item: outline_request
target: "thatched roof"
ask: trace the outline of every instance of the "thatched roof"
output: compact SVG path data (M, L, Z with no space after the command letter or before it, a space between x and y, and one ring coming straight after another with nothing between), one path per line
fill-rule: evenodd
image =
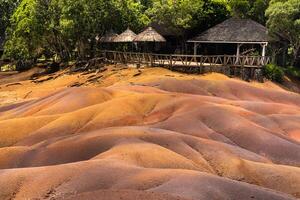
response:
M258 42L256 43L263 42L268 42L270 39L267 32L267 28L260 24L250 19L245 19L231 18L213 27L202 33L196 37L187 42L211 42L230 43L249 42L249 43Z
M126 31L119 35L113 40L116 42L133 42L137 35L132 31L128 28Z
M114 42L115 38L119 35L117 34L111 30L111 31L108 32L103 36L99 39L99 42L105 43L109 43Z
M154 29L152 27L148 27L146 30L139 34L138 34L134 40L136 42L166 42L166 39L161 35Z

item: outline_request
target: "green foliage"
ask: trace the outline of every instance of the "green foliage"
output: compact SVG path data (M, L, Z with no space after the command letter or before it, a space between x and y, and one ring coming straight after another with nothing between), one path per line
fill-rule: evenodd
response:
M248 0L234 0L230 1L230 6L232 10L234 16L238 17L243 18L247 16L247 13L250 9L250 4Z
M265 24L266 20L265 13L266 9L268 8L269 0L229 0L229 5L231 9L232 13L233 16L243 18L250 18L262 24Z
M300 67L300 0L272 0L269 7L266 12L266 16L268 17L267 25L269 29L270 34L272 34L276 36L279 35L290 43L290 47L292 48L293 60L292 65Z
M250 11L248 13L248 17L262 24L265 24L267 19L266 20L265 12L267 9L269 5L269 0L256 0L254 1L253 2Z
M140 3L144 8L145 9L152 7L153 7L153 0L140 0Z
M30 47L29 46L22 37L11 37L5 44L4 53L4 57L7 57L12 58L16 60L26 59L30 59L31 57L31 53L28 47Z
M132 0L125 0L127 1L121 0L115 0L115 5L117 9L117 17L119 17L118 21L116 22L112 28L117 29L117 31L123 31L127 28L129 27L133 29L135 31L139 31L144 28L144 27L150 23L150 19L148 17L144 12L146 7L138 1ZM146 2L143 3L149 6L150 4L151 6L150 1Z
M151 17L153 21L157 21L161 22L165 25L170 27L179 28L190 28L193 22L193 17L192 17L203 5L203 1L191 0L176 1L170 0L163 1L157 0L153 0L153 7L149 9L148 8L147 14Z
M265 66L264 70L266 78L268 78L270 80L274 81L279 82L279 83L283 81L284 74L284 70L280 67L274 64L269 64Z
M34 33L40 29L36 26L41 26L37 21L35 17L36 5L37 5L35 0L23 0L10 19L11 23L11 27L7 31L9 35L8 40L5 45L4 55L11 57L15 59L27 59L31 58L33 53L34 49L35 42L39 40L39 35Z
M181 1L167 0L163 1L159 0L153 0L153 7L147 10L147 14L151 17L152 21L157 21L167 26L176 30L192 30L198 28L198 31L206 28L226 19L228 17L229 13L226 6L223 2L210 0L179 0Z
M19 60L18 62L17 60L16 67L16 71L24 71L28 70L34 65L34 61L32 60Z
M42 55L53 56L57 55L62 60L68 60L72 57L72 53L75 49L79 52L79 56L83 58L93 53L96 43L95 39L98 34L103 35L107 30L114 29L118 31L123 30L129 26L135 29L139 29L149 23L149 19L141 12L144 8L139 2L132 0L125 1L121 0L51 0L47 1L43 0L23 0L11 18L11 26L8 30L9 36L5 46L5 55L16 60L25 59L35 59Z
M298 78L300 78L300 69L297 68L292 66L288 66L290 67L285 68L285 73L291 76Z
M17 6L19 5L20 1L21 0L0 0L0 14L1 12L0 19L0 37L4 37L5 35L6 28L10 25L10 18Z
M16 70L16 66L12 64L7 64L3 66L1 66L1 70L2 72L9 71L15 71Z

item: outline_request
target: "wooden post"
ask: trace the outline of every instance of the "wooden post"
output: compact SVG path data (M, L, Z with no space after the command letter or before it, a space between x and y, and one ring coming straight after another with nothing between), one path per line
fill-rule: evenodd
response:
M263 43L261 44L262 48L262 59L263 65L267 64L265 63L266 49L268 43Z
M173 70L173 59L171 54L170 59L170 69Z
M149 55L150 63L150 67L153 67L153 57L151 52Z
M242 44L237 44L237 49L236 56L236 60L235 64L238 64L240 55L240 46L241 48Z
M113 63L116 64L116 58L117 60L116 52L113 52L113 60L114 58Z
M197 51L198 45L195 41L194 46L194 55L197 55Z
M266 55L266 49L267 43L264 43L260 46L262 46L262 57L265 57Z

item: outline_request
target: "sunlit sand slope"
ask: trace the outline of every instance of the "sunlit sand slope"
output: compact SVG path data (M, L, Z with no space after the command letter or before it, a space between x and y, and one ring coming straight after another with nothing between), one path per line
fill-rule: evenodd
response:
M257 85L227 78L220 75L215 75L198 78L193 77L187 78L179 75L165 76L150 73L102 87L61 88L43 97L0 107L0 199L101 199L106 200L131 199L163 200L262 199L300 199L300 95L265 85Z

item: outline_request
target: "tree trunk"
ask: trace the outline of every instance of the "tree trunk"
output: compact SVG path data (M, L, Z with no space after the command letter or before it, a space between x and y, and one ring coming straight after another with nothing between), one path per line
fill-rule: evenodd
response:
M91 58L94 58L96 49L96 39L95 41L94 36L91 40L90 45L90 53L89 53Z
M300 68L300 47L299 47L297 48L296 48L294 52L293 65L295 67Z
M80 60L84 60L86 57L86 46L84 40L80 39L78 43L78 52L79 58Z

